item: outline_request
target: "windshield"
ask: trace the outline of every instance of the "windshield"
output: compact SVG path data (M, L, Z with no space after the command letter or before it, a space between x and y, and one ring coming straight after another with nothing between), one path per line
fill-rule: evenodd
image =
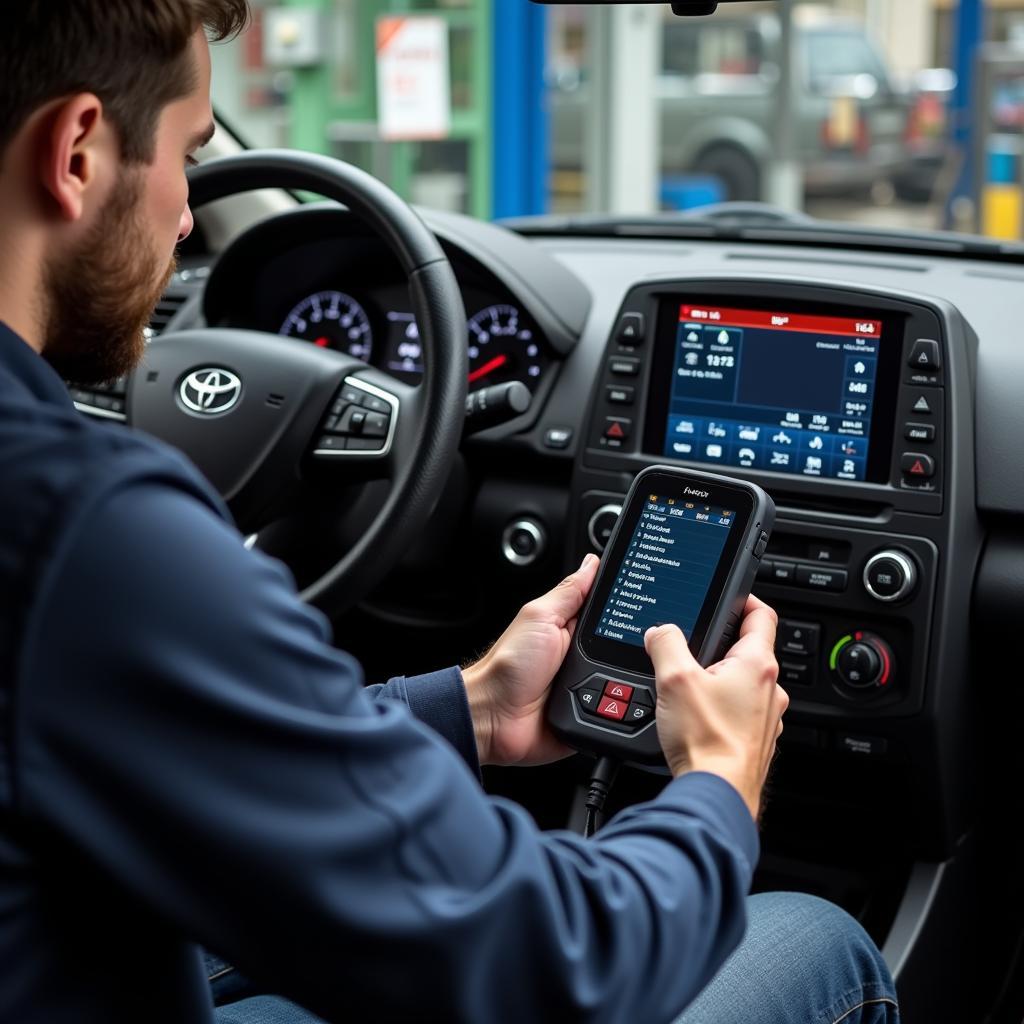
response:
M695 211L726 200L759 201L815 217L902 232L912 229L969 231L1007 240L1021 238L1024 110L1024 0L985 5L979 0L769 0L724 4L712 18L676 18L668 5L535 5L523 0L310 0L300 7L255 0L256 16L249 32L215 54L214 99L221 117L250 145L295 147L333 155L362 166L414 203L489 219L549 213L632 217Z

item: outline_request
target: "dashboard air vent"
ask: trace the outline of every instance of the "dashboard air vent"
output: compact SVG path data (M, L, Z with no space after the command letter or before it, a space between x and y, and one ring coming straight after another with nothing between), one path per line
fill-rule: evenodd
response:
M151 340L159 336L180 310L187 300L189 296L185 294L173 294L166 291L161 298L151 318L146 339Z

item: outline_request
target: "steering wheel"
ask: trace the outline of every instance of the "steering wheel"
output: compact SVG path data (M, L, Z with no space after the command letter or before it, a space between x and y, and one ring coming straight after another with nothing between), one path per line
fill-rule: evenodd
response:
M467 389L466 321L461 296L451 267L436 238L406 203L375 178L350 165L316 154L272 150L253 151L203 164L189 175L192 209L237 193L266 188L301 189L341 202L386 242L406 273L423 348L425 369L420 387L410 386L346 354L260 332L213 327L165 334L152 342L128 384L128 422L159 437L187 454L226 500L242 531L250 534L283 515L294 515L301 502L373 480L390 480L389 494L360 538L302 591L302 598L335 615L361 597L380 581L414 539L442 493L461 439Z

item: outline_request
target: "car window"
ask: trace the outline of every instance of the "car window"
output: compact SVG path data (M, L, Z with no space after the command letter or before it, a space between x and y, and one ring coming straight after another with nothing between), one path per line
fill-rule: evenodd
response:
M808 78L811 88L820 87L832 80L866 75L872 77L879 85L887 83L888 73L876 50L863 31L826 30L810 30L803 37L803 49L806 62Z
M1024 85L1024 0L1000 0L977 28L984 47L968 65L975 80L960 87L957 5L947 0L798 0L791 4L793 48L783 55L781 5L767 0L723 4L711 18L679 18L664 4L534 4L524 0L312 0L299 6L256 0L252 29L216 54L214 100L225 121L253 146L293 147L326 153L362 166L413 202L487 218L547 213L649 213L690 210L720 200L761 200L826 218L899 229L967 230L1021 238L1024 179L1018 110ZM634 76L652 77L646 101L656 110L657 135L629 146L650 148L655 175L614 203L607 196L614 153L599 135L616 117L630 119ZM387 87L403 80L402 67L389 59L388 27L396 19L404 24L432 22L443 72L429 80L444 86L435 105L420 66L407 83L424 110L399 131L388 119L397 97ZM968 141L955 138L960 93L975 97L960 126L978 124ZM604 38L610 33L623 65L609 80ZM786 153L780 150L779 111L789 111L792 121ZM788 101L780 92L788 59L796 85ZM647 36L623 27L638 19L650 25ZM624 103L613 102L613 91L630 90ZM782 179L796 183L780 192Z

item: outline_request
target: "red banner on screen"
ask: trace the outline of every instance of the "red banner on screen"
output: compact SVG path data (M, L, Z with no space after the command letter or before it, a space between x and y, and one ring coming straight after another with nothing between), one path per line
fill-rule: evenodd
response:
M882 331L882 321L787 313L683 304L680 309L680 321L718 325L725 327L756 328L863 338L880 338Z

